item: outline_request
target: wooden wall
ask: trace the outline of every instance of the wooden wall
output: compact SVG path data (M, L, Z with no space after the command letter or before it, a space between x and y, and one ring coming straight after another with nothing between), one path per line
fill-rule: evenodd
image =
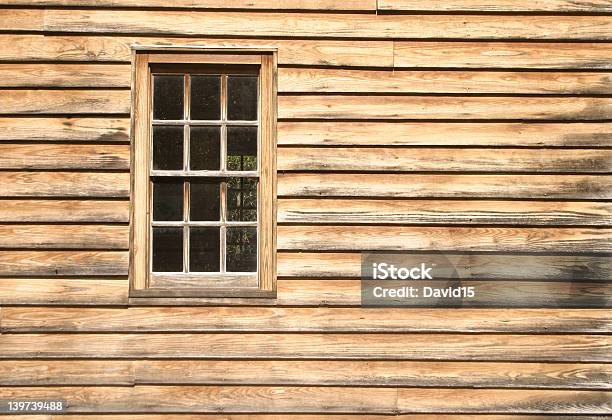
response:
M605 307L610 298L612 126L612 4L607 0L446 0L139 0L140 10L129 0L3 0L0 21L0 398L65 398L74 414L173 413L149 418L175 418L177 413L286 413L304 414L343 413L342 418L371 415L445 419L464 414L491 414L482 419L537 418L541 415L612 413L612 312ZM199 307L187 299L159 300L136 304L128 299L130 44L270 45L279 47L278 207L278 296L276 300L211 301ZM460 309L360 308L359 252L372 249L457 252L486 251L468 261L475 284L484 279L482 304L550 306L553 298L563 300L568 308ZM521 297L508 302L507 289Z

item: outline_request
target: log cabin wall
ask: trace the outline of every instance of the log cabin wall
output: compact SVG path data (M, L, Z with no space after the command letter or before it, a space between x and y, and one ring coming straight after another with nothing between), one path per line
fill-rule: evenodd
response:
M610 295L609 274L612 149L612 3L605 1L454 0L442 2L419 0L142 0L137 9L130 0L4 0L0 15L0 369L0 398L64 398L76 414L157 413L245 413L344 414L348 418L368 415L447 418L463 414L507 414L511 417L612 413L612 313L602 305ZM131 44L278 46L278 299L216 300L195 305L186 298L136 303L128 298L130 51ZM501 302L507 289L521 290L523 280L547 281L541 291L521 294L530 306L546 306L552 296L568 296L569 307L533 309L360 308L360 251L381 249L448 252L487 251L471 261L481 280L493 276L493 267L507 267L487 291L489 302Z

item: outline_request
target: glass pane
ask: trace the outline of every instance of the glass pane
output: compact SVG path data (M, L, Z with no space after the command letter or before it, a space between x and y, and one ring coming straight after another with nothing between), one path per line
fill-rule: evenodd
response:
M207 127L190 127L190 169L195 170L220 170L220 127L217 126Z
M257 94L258 78L254 76L230 76L228 79L228 120L257 120L258 116L257 108L258 102Z
M255 227L227 227L227 234L226 243L227 249L226 268L228 272L256 272L257 268L257 232Z
M154 181L153 186L153 220L158 221L183 221L183 184L182 180L173 179L167 180L162 180Z
M190 230L190 272L220 272L220 256L219 252L220 242L220 229L217 227L192 227Z
M257 171L257 137L258 127L227 127L227 169L231 171Z
M154 75L153 80L154 80L153 114L153 119L168 120L178 120L183 119L184 78L180 75Z
M227 185L227 220L232 221L257 221L257 178L229 178Z
M153 169L160 170L183 170L183 126L155 126L153 129Z
M195 221L220 221L220 184L218 181L210 180L190 181L190 220Z
M181 272L183 269L183 228L165 227L153 227L153 251L152 264L154 272Z
M201 76L193 75L191 78L190 120L219 120L221 111L220 100L220 76Z

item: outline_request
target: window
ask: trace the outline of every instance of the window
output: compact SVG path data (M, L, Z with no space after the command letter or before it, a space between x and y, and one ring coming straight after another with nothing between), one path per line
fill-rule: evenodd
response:
M184 50L167 48L147 49L134 49L133 61L134 69L132 131L132 225L130 271L131 297L267 297L275 294L275 198L276 52L267 50L243 49Z

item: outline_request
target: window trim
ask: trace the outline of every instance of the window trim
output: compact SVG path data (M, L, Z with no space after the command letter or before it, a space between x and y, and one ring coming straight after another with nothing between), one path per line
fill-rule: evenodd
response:
M277 52L275 48L245 47L236 48L214 47L141 46L132 46L132 106L131 129L130 254L129 274L130 298L171 297L195 298L200 297L276 297L276 130L277 108L276 102L277 70ZM220 275L213 273L187 275L157 274L153 283L150 268L150 237L151 215L150 160L152 152L150 144L152 121L151 65L157 65L161 63L177 65L210 64L214 66L246 64L259 66L259 156L258 233L258 260L257 283L248 282L244 275ZM213 279L209 285L201 285L206 278Z

